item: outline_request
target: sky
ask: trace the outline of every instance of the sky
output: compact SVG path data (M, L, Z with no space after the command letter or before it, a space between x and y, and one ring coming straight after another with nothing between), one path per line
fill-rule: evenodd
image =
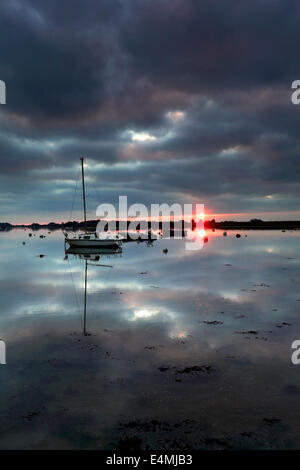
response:
M96 218L96 207L103 202L117 204L119 195L128 195L128 203L203 203L208 218L246 220L256 216L267 220L300 219L299 197L300 163L300 107L291 103L291 83L300 78L299 46L300 42L300 3L296 0L255 0L247 1L219 0L71 0L65 3L60 0L11 0L0 4L0 79L6 82L6 104L0 106L0 221L15 223L48 222L82 218L79 185L75 194L81 156L86 157L86 174L88 218Z

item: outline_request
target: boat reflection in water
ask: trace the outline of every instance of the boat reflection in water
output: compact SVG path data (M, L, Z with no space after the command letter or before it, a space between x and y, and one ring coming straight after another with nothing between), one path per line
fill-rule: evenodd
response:
M83 336L89 336L89 334L86 327L87 323L87 286L88 270L88 266L93 266L109 268L113 268L113 266L108 264L99 264L100 259L104 257L107 258L118 257L122 255L122 246L116 246L115 248L113 247L90 248L78 247L71 247L65 250L65 260L69 260L69 255L72 255L84 261L85 265L84 270L85 270L84 285L84 295L83 326Z

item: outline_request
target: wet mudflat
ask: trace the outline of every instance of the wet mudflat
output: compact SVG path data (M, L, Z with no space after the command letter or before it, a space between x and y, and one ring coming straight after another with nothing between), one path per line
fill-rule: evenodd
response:
M101 259L98 264L113 264L113 268L88 265L87 336L82 335L83 317L84 261L74 255L65 259L63 240L61 233L36 232L36 236L29 237L28 232L16 231L0 234L1 284L0 338L6 341L7 365L0 365L0 449L281 449L300 448L300 367L291 363L291 343L300 337L300 267L299 232L241 232L241 237L237 239L234 232L207 232L208 241L199 252L186 252L184 240L159 240L149 247L144 243L124 245L122 256Z

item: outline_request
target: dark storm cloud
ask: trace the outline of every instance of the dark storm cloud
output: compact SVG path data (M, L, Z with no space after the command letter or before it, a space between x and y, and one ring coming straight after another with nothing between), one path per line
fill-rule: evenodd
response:
M299 194L298 185L300 140L299 135L299 109L290 102L290 82L300 78L300 66L298 58L300 7L296 0L255 0L251 2L238 2L231 0L123 0L79 1L14 0L0 4L0 78L7 83L7 105L0 108L0 147L3 217L19 202L19 194L27 195L24 210L40 214L52 202L56 213L63 209L61 193L65 204L71 199L71 181L76 175L75 165L79 156L85 155L90 162L94 183L100 182L106 198L116 199L118 194L130 193L131 198L141 201L199 198L228 212L256 205L258 210L268 210L272 202L263 200L267 194L274 194L282 210L295 207L295 199ZM143 141L135 140L142 135L149 136ZM182 112L179 119L171 112Z
M154 0L150 2L133 1L131 21L125 25L122 34L122 39L131 58L137 74L143 74L168 87L172 84L184 90L201 92L205 89L219 89L249 87L259 84L278 83L290 78L291 74L300 72L297 62L299 31L298 25L299 15L299 3L295 1L265 0L258 0L251 2L242 2L217 0L207 1L166 1Z
M0 24L2 40L0 44L1 66L1 74L9 85L10 91L10 108L16 112L25 115L31 119L46 117L59 121L62 116L67 116L72 113L74 119L84 113L90 112L101 103L104 84L104 70L109 47L106 42L105 31L100 27L97 34L88 35L89 32L66 29L63 24L53 24L53 18L47 18L43 9L31 3L12 2L1 6Z

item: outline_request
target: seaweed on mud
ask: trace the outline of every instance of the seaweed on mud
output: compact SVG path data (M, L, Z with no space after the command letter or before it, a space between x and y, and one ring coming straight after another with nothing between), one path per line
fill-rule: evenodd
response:
M207 438L202 442L208 446L212 446L213 448L230 449L231 447L231 446L226 440L215 438Z
M130 437L126 437L120 438L114 448L119 451L124 451L128 452L129 451L140 450L144 450L142 446L143 441L140 437L136 436L132 436Z
M157 369L162 372L166 372L170 370L173 370L175 374L186 374L195 373L199 372L209 374L213 372L214 370L211 365L208 365L204 364L204 365L197 366L199 365L187 366L182 368L178 368L169 366L161 366Z
M195 372L201 372L209 374L213 371L212 367L209 365L203 365L199 366L195 365L194 366L186 367L182 369L176 369L176 373L181 374L187 374Z
M219 325L223 324L223 322L215 320L211 321L206 321L208 320L202 322L209 325Z
M161 365L158 369L162 372L166 372L166 371L170 370L170 367L162 366Z
M273 417L275 418L264 418L263 420L266 425L271 426L275 424L279 424L281 422L280 418L279 418Z
M251 330L247 331L237 331L234 333L239 334L249 334L256 335L259 333L255 330Z
M23 417L28 421L32 421L32 419L38 416L42 413L45 408L46 407L42 407L40 410L36 411L32 411L30 412L26 415Z

